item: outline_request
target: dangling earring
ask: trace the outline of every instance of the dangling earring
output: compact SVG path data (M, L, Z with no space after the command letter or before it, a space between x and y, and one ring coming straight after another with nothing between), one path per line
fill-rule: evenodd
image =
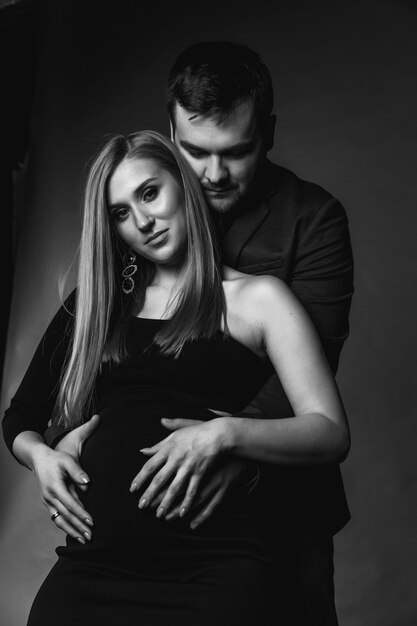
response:
M132 277L137 271L137 265L135 264L136 256L134 252L131 250L123 256L123 262L125 266L122 272L122 289L125 294L130 294L134 289L135 283Z

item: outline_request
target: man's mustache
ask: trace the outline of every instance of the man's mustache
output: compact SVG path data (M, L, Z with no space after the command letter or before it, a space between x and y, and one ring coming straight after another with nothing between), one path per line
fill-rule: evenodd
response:
M235 186L226 185L222 186L212 186L202 185L203 189L209 191L218 192L231 190L235 188Z

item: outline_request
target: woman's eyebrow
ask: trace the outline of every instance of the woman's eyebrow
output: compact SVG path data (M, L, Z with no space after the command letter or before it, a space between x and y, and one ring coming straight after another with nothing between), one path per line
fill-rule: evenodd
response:
M141 193L144 187L146 187L149 183L157 181L157 177L150 177L146 179L133 191L133 196L138 197ZM122 201L118 201L110 204L108 204L108 209L111 210L119 207L125 204L126 203Z

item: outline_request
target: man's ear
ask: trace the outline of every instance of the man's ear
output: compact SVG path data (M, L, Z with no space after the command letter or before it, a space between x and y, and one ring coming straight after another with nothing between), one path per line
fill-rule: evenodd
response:
M171 142L175 143L175 128L173 123L171 117L169 118L170 130L170 138Z
M274 144L274 139L276 123L276 115L270 115L270 116L265 129L265 147L267 152L273 148Z

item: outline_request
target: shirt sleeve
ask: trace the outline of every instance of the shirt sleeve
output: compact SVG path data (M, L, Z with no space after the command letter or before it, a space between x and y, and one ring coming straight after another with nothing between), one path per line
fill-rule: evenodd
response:
M294 293L303 304L313 321L323 344L324 350L334 373L336 372L342 347L349 333L349 324L348 319L353 291L353 260L347 216L343 207L336 199L330 198L310 215L304 217L300 224L298 247L294 264L290 286Z
M297 220L294 251L292 256L288 284L309 314L319 335L327 358L333 372L336 373L342 347L349 333L349 323L348 319L353 291L353 262L347 216L340 202L326 193L326 197L309 210L304 212ZM247 409L257 410L262 417L291 417L294 413L278 378L275 374L264 386Z
M4 439L8 448L12 451L13 442L17 435L28 430L43 434L53 414L60 382L61 374L70 340L73 322L73 295L71 295L53 318L38 346L30 364L11 402L10 406L6 411L2 422Z

